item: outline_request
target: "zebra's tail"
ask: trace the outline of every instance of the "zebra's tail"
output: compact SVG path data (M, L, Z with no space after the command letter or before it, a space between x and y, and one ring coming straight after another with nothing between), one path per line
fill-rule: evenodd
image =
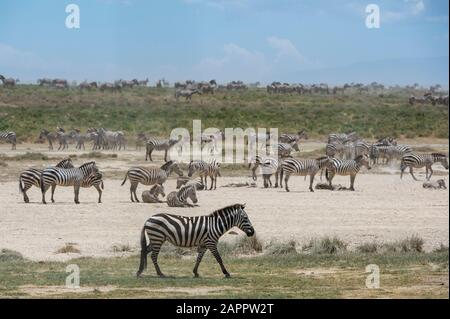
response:
M103 191L104 189L104 183L102 179L100 186Z
M138 278L147 267L147 252L148 254L147 247L147 243L145 235L145 226L142 228L140 240L141 248L140 265L136 275Z
M328 182L329 180L329 172L327 167L325 170L325 177Z
M128 177L128 172L127 172L123 181L121 184L122 187L125 183Z

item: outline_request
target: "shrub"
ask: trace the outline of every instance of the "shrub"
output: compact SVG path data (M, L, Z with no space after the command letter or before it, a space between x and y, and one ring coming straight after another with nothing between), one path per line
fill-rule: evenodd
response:
M266 254L271 255L280 255L297 254L296 246L297 244L295 240L288 240L290 241L280 242L270 242L268 246L266 248Z
M331 238L327 236L321 238L315 239L311 239L308 244L307 244L302 247L302 251L308 252L312 254L335 254L342 253L347 251L347 244L336 237Z

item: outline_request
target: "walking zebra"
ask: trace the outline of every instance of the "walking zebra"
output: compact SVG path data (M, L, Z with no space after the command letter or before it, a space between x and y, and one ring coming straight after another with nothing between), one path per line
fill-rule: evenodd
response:
M211 185L209 190L216 189L217 183L217 176L221 177L220 170L220 163L214 159L208 163L202 160L191 161L188 167L188 177L192 177L195 172L199 172L202 184L204 179L205 190L207 188L207 177L210 177L211 181Z
M19 179L19 190L23 195L25 203L29 203L29 198L26 192L33 186L40 188L40 183L41 175L44 169L30 168L21 173ZM72 168L74 167L70 158L63 160L56 164L56 167L65 168Z
M74 186L74 202L79 205L79 190L84 180L87 180L89 177L94 176L98 173L98 169L95 162L93 161L84 164L77 168L69 168L49 167L43 170L41 177L40 183L42 195L42 200L43 204L46 204L45 195L46 192L51 185L52 190L51 199L54 204L54 192L57 185L62 186Z
M133 167L128 170L123 181L121 185L123 186L128 178L130 179L130 191L131 201L134 202L134 201L139 202L136 193L137 187L139 183L145 185L149 185L158 184L163 185L167 178L173 171L180 176L183 176L183 173L176 162L172 161L169 161L160 167L151 167L147 168L141 167Z
M407 167L409 167L410 173L414 180L418 180L413 173L413 168L419 168L426 167L426 180L429 181L433 173L432 166L433 164L438 162L441 163L444 168L448 170L449 169L448 158L446 155L440 153L422 154L418 154L412 153L406 155L402 157L400 169L401 171L400 178L402 178L404 172ZM428 171L430 173L428 176Z
M383 145L379 146L375 145L370 151L370 156L372 160L377 163L379 158L383 159L383 163L388 164L391 160L395 159L400 160L407 154L412 153L412 148L407 145L393 145L385 146Z
M223 234L233 227L237 227L250 237L254 235L255 231L245 211L245 205L241 204L235 204L221 209L219 209L208 215L189 217L160 213L153 216L147 220L142 229L140 238L141 248L140 265L136 275L140 276L147 266L147 255L151 253L151 258L158 276L164 277L157 262L158 257L161 247L166 240L174 245L184 247L198 247L198 254L193 271L195 277L199 277L198 269L202 259L207 249L209 249L219 264L223 273L226 277L230 277L229 273L226 269L217 248L218 241Z
M12 131L6 131L4 132L0 131L0 140L4 140L8 143L10 143L12 144L12 148L10 149L15 150L16 148L17 141L16 138L16 133Z
M335 175L350 176L350 190L354 192L354 182L357 174L362 166L366 166L370 171L371 167L369 161L369 157L366 155L359 155L353 160L341 160L332 158L327 166L325 174L331 188L332 186L332 181Z
M164 198L165 196L164 189L163 185L159 184L155 184L150 190L147 190L142 193L142 201L145 203L160 203L164 202L162 201L157 197L161 194Z
M312 185L314 181L314 178L318 171L327 165L329 161L329 157L321 157L317 159L294 159L292 158L284 160L281 166L281 181L285 173L285 188L287 192L289 192L288 181L291 175L310 176L310 180L309 191L314 192Z
M152 153L154 150L163 151L165 152L164 157L164 161L167 162L167 156L168 152L173 146L179 142L179 138L178 140L172 139L160 139L152 137L151 137L147 139L146 148L146 155L145 159L147 162L148 158L152 161Z
M293 142L298 143L300 139L308 139L308 136L305 130L301 130L296 134L282 134L279 139L279 142L284 143L289 143Z
M275 158L266 156L266 157L258 155L249 163L249 169L252 168L252 177L255 182L257 179L256 170L261 166L261 173L263 177L263 182L264 188L272 187L271 176L275 174L276 183L278 183L278 178L280 170L279 160Z
M290 143L278 143L277 146L278 153L278 157L289 157L291 154L293 150L298 151L300 151L299 147L297 143L298 142L292 142Z
M195 205L198 201L196 194L196 185L192 184L188 184L188 185L183 186L178 190L180 191L174 191L168 194L167 197L167 203L169 207L194 207ZM188 203L187 200L189 199L191 200L193 204Z

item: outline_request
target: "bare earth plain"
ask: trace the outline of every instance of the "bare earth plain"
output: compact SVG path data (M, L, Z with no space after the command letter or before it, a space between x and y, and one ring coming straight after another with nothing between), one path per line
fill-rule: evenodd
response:
M260 178L257 188L235 187L222 187L228 183L249 181L249 172L244 170L238 174L227 174L228 170L219 178L217 191L198 191L199 207L191 208L170 208L165 204L130 203L129 182L120 187L127 168L137 165L152 165L144 160L144 151L136 151L132 145L125 151L108 151L104 154L117 154L117 158L95 158L96 162L104 175L105 189L103 195L103 203L97 204L97 191L93 188L80 190L81 205L73 204L73 188L57 187L55 195L56 203L42 205L40 191L34 187L28 192L31 203L25 204L19 191L18 176L21 170L30 167L45 167L70 154L87 154L91 150L76 151L72 144L68 151L48 151L45 144L19 144L16 151L11 151L9 145L0 144L0 152L6 165L0 165L0 248L18 251L25 257L37 261L47 260L64 261L75 257L86 256L100 257L124 255L112 248L118 245L127 245L131 247L130 253L136 253L141 228L146 219L156 213L164 212L189 216L207 214L218 208L235 203L246 203L249 216L260 239L264 241L294 239L302 243L314 237L335 235L348 243L350 249L365 242L389 242L417 234L426 241L424 247L428 252L442 244L449 246L449 190L427 190L422 188L422 182L414 182L408 173L400 180L397 164L388 167L378 166L369 171L364 168L356 179L355 192L317 190L313 193L308 192L308 182L302 177L291 177L289 194L283 189L264 189ZM414 147L426 145L448 153L448 140L405 141ZM16 156L28 152L40 152L51 158L47 161L7 160L8 157ZM444 178L448 185L448 172L439 164L435 164L433 180ZM78 248L80 253L55 253L68 242ZM322 142L308 141L301 150L312 151L324 146ZM175 189L175 178L173 177L165 184L166 194ZM349 178L337 176L333 183L349 186ZM423 181L425 177L424 168L416 171L416 176ZM91 159L87 158L75 158L74 163L78 165ZM161 164L162 160L158 153L154 164ZM149 188L139 185L138 194ZM226 241L232 235L225 235ZM316 175L316 182L321 180ZM51 197L48 191L47 200Z

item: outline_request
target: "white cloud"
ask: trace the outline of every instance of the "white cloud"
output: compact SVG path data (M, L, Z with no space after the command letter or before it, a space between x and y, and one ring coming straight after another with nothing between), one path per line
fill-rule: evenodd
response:
M387 22L395 21L404 19L418 16L422 14L425 10L425 4L423 0L404 0L401 9L395 10L389 10L383 13L383 10L381 13L381 19Z
M289 39L281 38L275 36L267 37L267 42L271 47L277 51L277 56L276 61L278 62L283 59L287 58L289 59L293 59L300 63L306 63L306 59L302 55L295 46Z

